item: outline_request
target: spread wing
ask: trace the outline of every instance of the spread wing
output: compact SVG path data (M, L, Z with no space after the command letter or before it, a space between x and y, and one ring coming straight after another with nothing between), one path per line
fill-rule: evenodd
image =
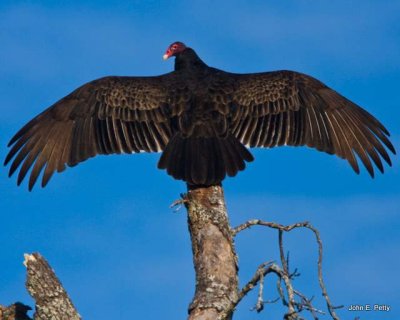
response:
M168 85L171 81L172 73L157 77L106 77L87 83L59 101L34 118L15 134L9 143L12 147L5 160L5 165L13 159L9 173L10 177L20 167L17 184L22 182L28 171L33 166L29 180L30 191L44 167L42 186L46 186L54 171L62 172L67 166L73 166L85 160L98 154L112 154L142 152L154 152L163 150L170 138L171 132L169 117L171 113Z
M298 146L306 145L331 154L335 154L347 160L355 171L359 173L356 155L360 158L372 177L375 175L371 159L380 171L384 172L381 157L391 166L391 161L387 152L385 146L395 154L395 150L388 138L389 132L379 121L366 111L316 79L306 75L289 71L273 72L254 74L235 75L236 89L232 96L231 129L235 136L243 143L252 147L272 147L285 145Z

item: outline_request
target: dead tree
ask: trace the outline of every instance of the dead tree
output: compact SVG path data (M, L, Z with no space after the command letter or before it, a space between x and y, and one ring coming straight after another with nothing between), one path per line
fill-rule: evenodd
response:
M196 276L196 286L195 295L188 309L188 320L227 320L232 319L236 307L245 296L258 285L258 297L254 309L258 312L262 311L265 303L272 302L263 300L264 278L271 274L277 276L277 290L279 298L273 302L280 300L286 310L282 319L292 320L300 319L300 312L309 312L314 319L318 319L319 314L326 314L322 309L313 306L313 301L293 286L292 280L299 275L296 270L290 272L288 259L285 255L283 239L283 234L297 228L305 228L314 233L318 247L318 259L317 263L319 283L327 305L327 309L332 319L339 319L335 312L336 307L331 304L322 276L322 253L323 249L319 231L306 221L285 226L277 223L258 220L250 220L234 228L230 227L222 186L198 187L188 186L188 192L179 200L175 202L172 206L184 204L188 213L188 225L192 243L193 259ZM46 261L39 253L25 256L25 264L27 268L27 276L26 285L27 289L36 302L33 320L77 320L81 318L54 272ZM280 262L264 262L259 266L254 275L243 288L239 288L238 275L238 261L234 241L236 235L253 226L261 226L277 230L280 255ZM18 302L8 307L0 307L0 320L25 320L32 319L26 314L31 308Z

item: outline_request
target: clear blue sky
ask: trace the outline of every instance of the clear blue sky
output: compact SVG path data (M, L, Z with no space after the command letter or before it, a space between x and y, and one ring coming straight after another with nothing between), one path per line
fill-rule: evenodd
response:
M400 151L400 94L400 1L137 1L2 1L0 5L0 112L0 158L5 159L7 141L22 125L45 108L83 83L105 75L155 75L172 71L173 61L163 62L161 58L167 46L175 40L183 41L194 48L209 65L235 72L252 72L282 69L292 69L313 75L370 111L384 123L392 134L393 145ZM24 287L23 253L39 251L50 261L85 319L184 319L194 291L194 276L185 211L173 212L167 207L185 191L185 185L155 168L159 154L141 154L129 156L100 156L54 176L46 189L36 188L29 194L26 184L17 188L15 178L7 179L7 168L0 169L1 254L0 259L0 303L7 304L19 300L32 305ZM343 319L395 319L400 317L399 305L400 177L398 156L393 158L393 167L371 180L365 170L357 177L345 161L310 149L288 148L254 151L256 159L245 172L224 182L231 222L235 225L254 217L285 223L309 220L320 229L325 248L324 269L327 286L334 304L389 304L394 310L389 313L353 313L338 311ZM295 283L305 294L316 296L316 306L324 308L316 278L316 245L310 233L297 231L286 236L292 267L298 267L302 275ZM240 258L240 278L242 285L262 261L278 258L275 232L255 229L239 235L236 242ZM282 312L280 305L268 306L261 315L249 311L256 299L253 294L240 305L235 319L279 319ZM266 282L266 299L276 298L275 279Z

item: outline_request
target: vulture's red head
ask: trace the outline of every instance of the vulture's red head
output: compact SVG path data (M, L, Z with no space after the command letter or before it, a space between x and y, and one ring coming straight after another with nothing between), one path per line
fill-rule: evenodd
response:
M181 52L182 52L187 48L185 44L181 42L174 42L168 47L164 55L163 54L163 59L165 60L173 56L175 56Z

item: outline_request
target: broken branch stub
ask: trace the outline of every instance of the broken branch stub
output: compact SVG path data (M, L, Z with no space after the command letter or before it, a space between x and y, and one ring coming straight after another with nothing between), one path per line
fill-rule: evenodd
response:
M61 283L47 261L38 253L32 254L24 254L25 259L24 264L26 266L27 270L26 288L35 301L35 311L34 320L81 320L80 316L76 310Z

